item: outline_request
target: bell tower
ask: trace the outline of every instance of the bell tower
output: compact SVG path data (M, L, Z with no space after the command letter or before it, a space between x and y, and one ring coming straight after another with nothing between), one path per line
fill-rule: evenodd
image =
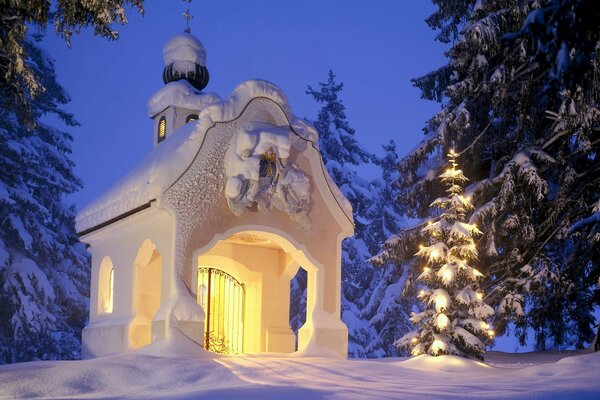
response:
M154 122L153 137L153 145L156 146L165 140L181 126L198 119L199 111L210 102L213 96L200 93L209 83L209 74L206 65L206 51L202 43L190 32L189 21L192 17L188 9L183 15L186 19L186 30L170 38L163 48L163 60L165 65L162 76L165 86L155 93L148 102L148 113Z

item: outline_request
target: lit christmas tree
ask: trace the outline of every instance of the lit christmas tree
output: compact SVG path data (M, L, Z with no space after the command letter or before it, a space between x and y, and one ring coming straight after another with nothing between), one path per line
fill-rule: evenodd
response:
M429 244L421 246L416 255L425 261L422 274L417 279L424 285L418 296L425 304L425 310L419 313L413 313L410 320L419 328L396 341L397 346L411 348L411 355L429 354L434 356L448 354L483 360L486 344L491 344L494 333L486 321L493 315L493 309L484 302L484 296L477 282L484 276L472 265L479 258L473 237L482 233L475 224L467 223L467 215L473 212L473 207L469 198L463 195L462 185L468 180L457 166L456 159L457 154L452 149L449 154L451 167L439 176L440 180L449 186L446 192L449 196L436 199L430 206L440 208L442 212L438 220L431 221L422 229L422 233L429 238Z

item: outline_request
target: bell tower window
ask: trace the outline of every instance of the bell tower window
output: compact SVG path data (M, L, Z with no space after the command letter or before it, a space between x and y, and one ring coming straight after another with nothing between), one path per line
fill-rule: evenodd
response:
M158 137L157 142L159 143L162 141L166 138L166 120L165 116L161 116L159 120L158 127Z
M189 114L186 118L185 122L188 123L192 121L198 120L199 118L197 114Z

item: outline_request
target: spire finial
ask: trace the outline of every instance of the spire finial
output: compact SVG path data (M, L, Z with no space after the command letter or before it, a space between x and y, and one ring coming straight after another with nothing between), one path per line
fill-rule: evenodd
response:
M191 31L189 24L190 20L193 19L193 15L190 13L189 8L181 15L183 15L186 21L186 27L184 31L184 32L188 33L192 32ZM183 0L186 1L191 4L191 0Z

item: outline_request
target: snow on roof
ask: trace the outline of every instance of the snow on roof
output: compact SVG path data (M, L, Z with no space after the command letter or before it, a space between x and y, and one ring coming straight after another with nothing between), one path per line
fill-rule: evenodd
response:
M217 94L211 93L201 93L196 89L186 80L177 80L179 81L170 82L165 85L150 97L147 104L148 112L149 117L153 117L168 107L171 106L195 110L202 110L211 104L220 102L221 100Z
M250 101L255 98L267 98L279 104L286 116L294 132L317 147L318 137L316 130L312 125L294 116L283 91L272 83L260 80L252 80L241 83L226 100L210 104L200 111L199 120L190 122L171 134L169 139L154 148L138 165L111 188L78 213L76 220L77 231L82 232L143 205L157 198L179 178L193 161L201 146L207 130L216 123L230 121L239 116ZM348 203L335 185L329 185L340 205ZM179 85L172 85L165 95L178 96L183 88ZM217 96L211 94L197 96ZM154 105L160 104L158 99Z
M166 66L178 61L191 62L204 66L206 65L206 52L204 47L200 41L192 34L184 32L174 36L167 42L163 48L163 59Z

